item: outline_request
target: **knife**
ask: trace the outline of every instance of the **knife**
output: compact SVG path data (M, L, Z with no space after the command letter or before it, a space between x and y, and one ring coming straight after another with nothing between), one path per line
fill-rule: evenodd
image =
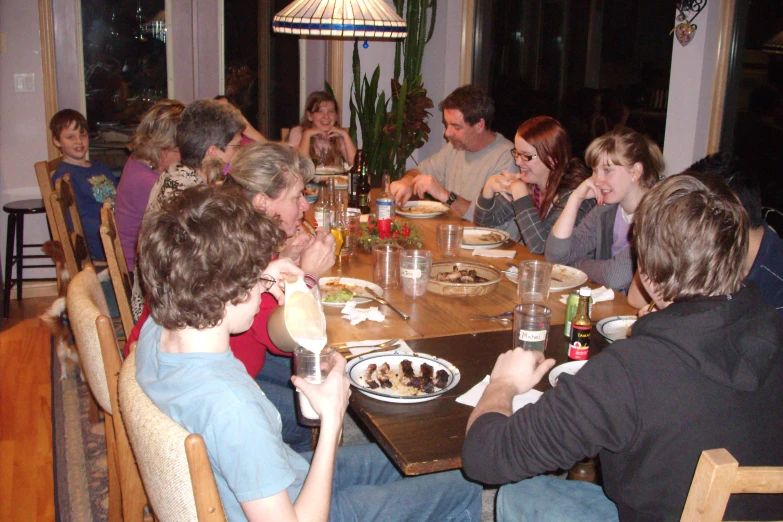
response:
M391 304L376 292L368 287L363 288L371 295L372 295L377 302L388 307L401 316L405 320L409 320L410 316L397 308Z

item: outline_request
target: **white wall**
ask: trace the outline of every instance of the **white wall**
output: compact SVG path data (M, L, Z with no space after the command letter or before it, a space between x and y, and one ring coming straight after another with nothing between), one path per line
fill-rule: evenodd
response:
M0 56L0 203L5 204L12 201L37 198L41 197L33 167L35 162L47 159L46 124L44 106L38 13L37 2L29 1L0 1L0 31L6 34L7 52ZM25 216L25 243L41 243L49 238L45 214ZM14 74L35 73L35 93L18 94L14 92ZM0 215L0 256L5 268L5 254L7 219L8 215L4 211ZM31 277L46 277L55 275L52 269L44 269L25 272Z

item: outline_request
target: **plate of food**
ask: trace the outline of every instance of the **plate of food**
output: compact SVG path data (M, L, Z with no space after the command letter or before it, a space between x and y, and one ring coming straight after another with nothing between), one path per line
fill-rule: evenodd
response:
M369 281L343 277L321 277L319 283L322 304L326 306L343 307L347 302L352 301L361 304L366 303L371 301L371 299L362 295L367 293L364 289L368 288L379 294L383 294L383 289L377 285Z
M433 263L428 284L428 291L440 295L456 297L470 297L488 294L496 288L501 278L500 271L493 267L482 263L442 261Z
M331 166L324 166L322 165L315 168L315 175L320 176L328 176L333 175L344 174L348 170L344 167L335 165Z
M315 174L314 181L318 183L327 183L329 178L335 178L335 189L343 190L348 188L348 177L344 175L323 175Z
M623 316L615 316L606 318L598 322L596 326L598 332L611 343L612 342L630 337L631 330L638 317L631 315L625 315Z
M479 227L465 227L463 230L463 238L461 248L466 249L485 249L498 247L508 240L510 236L507 232L498 229Z
M402 216L413 219L423 219L435 217L448 212L449 207L443 203L435 201L423 200L418 201L409 201L404 206L396 208L396 214Z
M395 351L380 353L371 353L355 358L347 364L346 371L353 386L365 395L382 401L405 404L417 403L433 400L455 388L461 379L460 371L448 361L426 354Z
M550 292L559 292L585 284L588 280L588 276L582 271L575 268L564 265L554 264L552 270L550 288ZM506 276L512 282L516 283L518 278L518 268L515 266L504 272Z
M557 386L558 379L561 374L565 373L570 375L574 375L586 364L587 360L583 360L581 361L571 361L560 365L552 369L549 374L549 380L552 387Z

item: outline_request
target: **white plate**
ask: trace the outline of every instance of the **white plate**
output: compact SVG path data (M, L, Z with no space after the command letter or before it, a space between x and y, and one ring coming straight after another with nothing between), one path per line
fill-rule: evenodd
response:
M559 292L585 284L588 280L588 276L582 271L575 268L564 265L554 264L552 271L552 278L550 288L550 292ZM505 272L506 278L515 283L516 283L518 278L518 267L512 267ZM557 282L554 278L561 279Z
M325 302L324 300L328 294L326 293L329 288L328 283L335 280L339 280L341 284L342 284L371 289L380 295L383 295L383 289L374 283L365 280L342 277L321 277L319 283L322 295L322 303L324 306L337 307L343 307L347 303L339 303ZM354 296L351 301L361 304L371 302L371 299L360 296Z
M461 379L460 371L449 362L431 355L416 353L403 353L395 351L391 352L363 355L354 359L347 364L346 371L353 386L362 393L370 397L386 402L405 404L417 403L432 400L455 388ZM389 389L381 388L371 389L364 386L361 378L369 364L375 364L380 367L383 363L388 362L392 372L397 372L403 359L411 360L414 372L419 375L421 363L426 363L433 367L433 375L443 368L449 375L447 386L432 393L409 396L400 395Z
M627 315L625 316L617 316L606 318L598 322L596 326L598 332L610 342L628 338L627 337L628 328L636 322L637 316Z
M341 190L347 189L348 183L348 177L344 175L325 175L316 174L312 180L318 183L327 183L329 178L335 178L335 188Z
M315 175L325 176L343 174L348 171L344 167L334 166L318 166L315 170Z
M549 380L552 387L556 387L556 382L558 378L562 373L566 373L571 375L575 375L584 365L588 361L585 360L581 361L573 361L562 364L552 369L549 374Z
M466 249L486 249L498 247L507 241L511 237L508 233L502 230L492 228L476 227L465 227L463 230L463 239L461 248Z
M448 212L449 207L441 202L420 200L422 201L410 201L403 206L396 209L396 214L402 216L412 219L423 219L435 217Z

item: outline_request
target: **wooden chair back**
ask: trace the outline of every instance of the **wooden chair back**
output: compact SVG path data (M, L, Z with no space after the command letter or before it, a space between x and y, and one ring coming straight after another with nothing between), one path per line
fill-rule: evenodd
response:
M783 494L783 467L742 467L725 448L702 451L694 476L680 522L716 522L721 521L731 494L755 493L766 494Z
M157 519L163 521L172 520L190 520L224 522L226 518L203 439L200 435L190 433L160 410L143 391L136 380L135 350L131 346L131 351L120 372L119 387L121 415L125 422L132 447L137 460L141 476Z
M81 271L82 262L91 263L90 257L82 224L80 219L72 186L70 182L70 175L66 174L63 178L57 180L54 191L51 195L50 199L59 238L63 248L68 272L71 280ZM66 216L70 216L71 227L68 226L68 220Z
M108 316L108 306L94 267L88 264L69 283L66 300L69 319L89 388L105 415L104 419L107 453L107 463L109 478L109 520L145 521L144 506L148 503L121 416L116 414L119 410L118 397L118 378L122 362L112 323Z
M100 234L117 303L124 332L127 338L134 326L133 315L131 309L131 298L132 286L129 272L118 233L113 209L110 202L106 201L101 210L101 219Z
M52 206L51 197L53 190L53 185L52 178L55 171L62 161L62 157L49 161L41 161L34 164L37 179L46 211L47 219L52 239L59 241L59 237Z

